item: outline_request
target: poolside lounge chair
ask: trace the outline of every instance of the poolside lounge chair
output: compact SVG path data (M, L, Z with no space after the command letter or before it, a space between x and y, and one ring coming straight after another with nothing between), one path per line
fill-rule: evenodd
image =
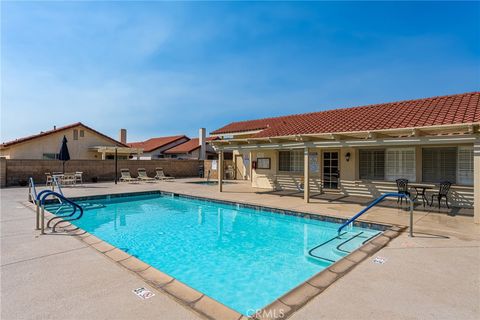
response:
M169 180L176 179L173 177L169 177L165 176L164 171L163 173L163 168L156 168L156 176L154 178L158 180Z
M146 169L142 168L139 168L138 171L138 179L142 181L150 182L154 182L157 180L154 178L148 177L147 172L146 174Z
M124 182L136 182L139 180L136 178L131 177L130 173L128 169L122 169L120 170L121 174L121 178L120 176L119 181Z

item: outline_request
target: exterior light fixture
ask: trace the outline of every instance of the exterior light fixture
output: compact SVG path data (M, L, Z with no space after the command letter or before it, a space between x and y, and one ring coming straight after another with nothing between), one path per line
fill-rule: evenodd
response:
M351 156L350 152L347 152L345 155L345 159L348 163L349 161Z

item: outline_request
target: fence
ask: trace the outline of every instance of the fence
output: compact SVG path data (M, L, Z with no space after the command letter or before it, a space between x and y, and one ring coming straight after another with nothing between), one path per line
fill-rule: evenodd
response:
M34 160L12 159L0 159L0 173L1 187L12 186L18 186L26 183L29 177L32 177L40 184L44 183L46 177L44 173L51 172L63 172L62 161L52 160ZM145 168L149 176L155 175L155 168L162 167L166 175L176 177L198 177L200 167L204 161L194 160L159 159L157 160L118 160L118 170L125 168L130 170L132 176L136 176L138 168ZM84 182L105 181L113 181L115 178L115 160L70 160L65 163L65 172L74 172L78 171L83 172L83 176Z

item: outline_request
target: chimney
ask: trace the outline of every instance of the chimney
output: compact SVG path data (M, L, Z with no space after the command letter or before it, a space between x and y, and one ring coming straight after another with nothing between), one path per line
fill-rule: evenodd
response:
M124 144L128 143L127 142L127 130L125 129L120 129L119 137L119 141Z
M56 130L56 125L54 125L53 128L53 130Z
M206 158L206 129L204 128L200 128L199 131L199 139L200 151L199 160L205 160Z

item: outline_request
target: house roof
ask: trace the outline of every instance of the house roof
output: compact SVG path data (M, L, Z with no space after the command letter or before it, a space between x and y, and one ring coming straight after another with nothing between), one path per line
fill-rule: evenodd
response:
M146 152L150 152L157 149L179 140L183 138L189 138L184 135L177 135L175 136L169 136L152 138L142 142L135 142L129 143L127 144L131 147L138 148L143 148L145 153Z
M95 133L96 134L101 136L106 139L111 141L119 146L128 147L127 145L120 142L92 128L87 126L81 122L77 122L72 124L47 131L37 134L21 138L3 143L0 145L3 149L17 144L43 137L56 133L70 129L80 126Z
M199 138L194 138L190 140L165 151L164 153L169 154L183 154L191 152L199 148L200 148L199 142ZM207 137L206 140L207 142L210 141L218 139L217 137Z
M226 134L259 131L252 136L257 138L308 134L349 132L422 127L458 124L480 123L480 91L460 94L387 103L309 113L246 121L234 122L212 132L212 134Z

